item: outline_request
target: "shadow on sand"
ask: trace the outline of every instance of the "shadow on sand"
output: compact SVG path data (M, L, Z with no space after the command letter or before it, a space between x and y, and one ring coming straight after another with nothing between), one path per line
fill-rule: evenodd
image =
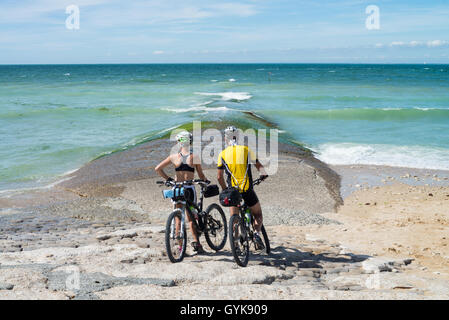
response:
M248 265L262 265L276 267L316 268L323 268L323 263L329 263L350 264L362 262L372 256L367 255L359 255L351 253L339 254L328 252L324 252L317 254L305 251L301 251L296 248L292 248L283 246L279 246L272 248L269 254L259 251L251 250L250 258ZM222 251L216 252L209 252L201 256L223 256L217 261L223 261L235 263L232 253L229 248ZM196 256L192 256L189 258L193 258Z

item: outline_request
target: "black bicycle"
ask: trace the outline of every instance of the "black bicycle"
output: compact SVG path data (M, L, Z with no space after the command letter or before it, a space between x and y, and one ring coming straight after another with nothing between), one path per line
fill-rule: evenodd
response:
M166 223L165 239L167 254L171 262L176 263L182 261L185 255L187 244L187 231L185 225L185 214L189 214L189 219L195 224L196 230L199 238L203 232L210 248L216 251L223 249L227 239L227 224L226 217L220 205L214 203L210 205L203 212L203 199L215 196L219 194L218 187L202 180L191 180L182 182L168 181L157 181L157 184L171 186L171 190L164 190L163 193L164 198L171 199L174 205L174 210L169 216ZM195 184L201 186L200 200L196 202L192 193ZM176 204L182 204L182 208L176 208Z
M239 209L239 214L231 216L229 226L229 236L231 249L235 260L237 264L243 267L247 265L249 259L251 243L253 244L256 251L261 251L254 237L255 228L254 223L254 218L248 206L242 201L241 197L237 206ZM270 245L268 236L263 224L261 229L263 237L264 250L268 255L270 252ZM265 178L259 178L254 181L252 185L259 185Z

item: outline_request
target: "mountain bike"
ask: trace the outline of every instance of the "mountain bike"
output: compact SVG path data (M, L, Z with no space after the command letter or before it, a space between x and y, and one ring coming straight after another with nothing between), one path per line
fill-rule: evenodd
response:
M255 251L260 251L254 237L255 228L254 223L254 218L248 206L247 206L242 199L239 205L238 204L239 214L231 216L229 224L229 236L231 249L235 260L238 265L244 267L247 265L249 258L251 245L254 245ZM269 254L271 250L268 236L264 226L262 225L261 231L263 236L262 240L264 244L266 254ZM252 185L259 185L264 179L259 178L254 181Z
M227 224L226 217L220 205L214 203L210 205L203 212L203 203L204 197L208 198L218 195L219 191L217 185L209 185L209 183L199 179L180 182L170 181L158 181L155 183L172 187L170 190L163 190L163 194L164 198L173 200L174 210L169 216L166 223L165 238L167 254L172 263L181 262L184 258L187 246L187 232L185 224L187 214L189 218L194 223L199 238L204 233L207 243L212 250L218 251L224 248L227 238ZM195 200L192 193L195 185L199 185L201 189L199 202ZM177 204L182 204L182 208L176 208Z

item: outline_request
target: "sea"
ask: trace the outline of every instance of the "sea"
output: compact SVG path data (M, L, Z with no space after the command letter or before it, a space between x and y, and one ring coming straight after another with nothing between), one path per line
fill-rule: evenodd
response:
M108 65L0 65L0 193L31 188L45 188L61 181L67 175L93 159L155 138L174 127L197 120L205 121L248 120L248 112L258 116L252 121L262 120L257 126L272 122L280 131L280 136L300 143L314 152L316 157L329 164L342 165L363 164L449 170L449 65L367 64L112 64Z

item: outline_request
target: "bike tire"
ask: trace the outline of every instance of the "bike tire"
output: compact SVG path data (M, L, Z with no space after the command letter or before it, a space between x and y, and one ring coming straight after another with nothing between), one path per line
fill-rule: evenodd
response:
M205 212L206 212L205 219L206 228L205 235L206 241L211 249L216 250L214 251L219 251L223 249L226 243L228 234L227 227L227 223L226 216L223 210L220 205L214 203L209 205ZM223 235L223 239L216 245L213 240L213 236L216 235L216 230L220 231L221 229ZM220 221L212 218L211 213L214 210L218 211L220 217Z
M265 248L266 253L269 254L271 250L270 245L269 239L266 231L264 226L263 224L261 229L263 237Z
M234 259L239 266L246 267L248 263L249 257L249 241L247 231L243 224L243 220L238 214L231 216L229 226L229 237L231 249ZM234 230L234 226L238 228L239 232L238 239L235 238ZM244 251L240 250L240 244ZM238 246L235 244L239 244Z
M166 251L169 258L172 263L181 262L184 258L187 246L187 231L184 224L183 229L184 231L179 240L182 240L181 250L177 249L179 256L174 254L175 253L173 250L174 248L171 242L171 240L175 241L175 239L172 239L172 227L176 221L175 219L177 218L182 222L182 214L181 210L177 209L172 212L169 216L167 220L165 233L165 237Z

